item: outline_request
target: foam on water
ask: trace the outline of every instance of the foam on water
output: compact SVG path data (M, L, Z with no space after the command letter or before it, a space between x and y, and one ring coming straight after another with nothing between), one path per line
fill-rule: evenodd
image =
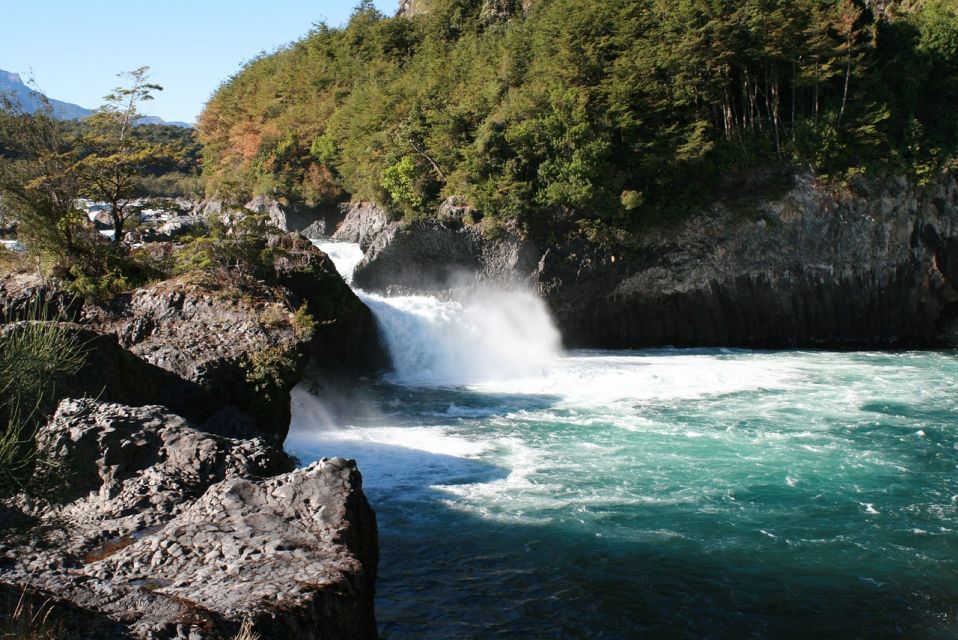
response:
M952 551L958 543L958 407L953 391L958 385L958 366L951 354L852 354L653 351L632 353L577 352L558 358L533 375L449 387L373 382L365 391L382 412L338 415L329 423L308 416L324 414L295 406L291 445L303 457L344 454L358 459L380 520L385 553L379 614L391 637L468 637L500 603L525 598L562 623L568 635L619 638L640 634L647 619L696 635L762 629L769 636L824 629L835 634L948 636L954 629L950 603L958 602L957 562ZM402 596L420 580L410 539L429 545L429 566L455 576L485 557L483 573L449 588L417 593L418 609ZM548 624L516 622L495 629L521 636L564 635ZM431 607L457 612L446 622L416 616ZM701 597L716 603L689 614L687 599ZM546 583L565 594L558 601L538 592ZM487 600L474 584L493 585L499 596ZM519 567L524 578L497 579ZM587 590L581 597L570 595L571 584ZM607 592L596 586L610 581L618 586ZM597 616L587 603L597 604L606 612Z
M527 294L497 292L480 299L387 298L368 296L398 370L345 395L324 385L325 397L300 386L294 393L290 446L305 461L334 454L357 458L379 519L382 556L376 615L389 638L543 637L626 638L646 636L873 637L954 637L958 631L958 474L958 362L953 354L778 352L723 350L560 353L542 304Z
M363 259L364 253L358 244L352 243L328 241L314 240L313 244L328 255L333 262L337 270L343 277L347 283L351 283L354 270Z
M555 361L561 346L560 338L543 303L536 296L524 291L478 290L459 300L440 300L429 296L383 297L367 294L362 298L375 314L392 359L394 371L389 378L398 383L426 385L458 385L488 381L510 381L521 377L537 376Z

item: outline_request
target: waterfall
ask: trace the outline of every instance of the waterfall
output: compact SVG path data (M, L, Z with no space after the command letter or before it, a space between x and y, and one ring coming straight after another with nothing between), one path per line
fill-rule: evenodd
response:
M357 243L313 241L314 245L327 254L333 262L337 270L346 282L351 285L354 271L363 258L365 254Z
M357 290L357 294L375 315L394 366L392 381L405 384L456 385L533 376L552 363L561 350L561 338L543 302L531 292L480 287L446 300L431 296L380 296ZM351 282L353 271L364 255L358 245L349 243L321 242L316 245L329 255L347 282Z

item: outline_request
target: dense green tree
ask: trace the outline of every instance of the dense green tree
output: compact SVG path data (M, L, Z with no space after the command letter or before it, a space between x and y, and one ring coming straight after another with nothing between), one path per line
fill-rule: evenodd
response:
M9 219L17 223L18 236L38 258L48 258L63 264L74 265L87 272L97 272L103 267L104 259L100 238L76 203L83 190L80 178L76 171L77 150L64 136L61 128L48 109L43 109L34 114L25 114L8 101L0 110L0 185L0 196Z
M76 143L82 153L73 170L80 180L83 195L93 200L106 203L114 227L114 243L119 244L122 239L125 222L136 212L132 204L137 194L136 189L138 182L149 166L154 165L171 156L172 151L141 136L134 135L134 125L141 116L139 109L140 104L153 99L153 93L163 89L159 85L148 82L148 67L143 67L119 75L129 82L117 88L105 98L105 104L86 120L83 137Z
M458 194L492 217L521 220L528 228L570 212L591 230L599 223L628 229L708 195L717 177L758 165L794 164L836 176L874 166L924 173L953 156L958 143L954 105L958 95L958 15L952 0L916 3L851 0L540 0L530 3L490 3L479 0L434 0L425 16L385 18L368 3L361 4L343 30L319 25L301 41L252 62L217 91L200 120L209 190L222 195L264 193L312 204L348 197L377 200L398 214L429 215L443 198Z

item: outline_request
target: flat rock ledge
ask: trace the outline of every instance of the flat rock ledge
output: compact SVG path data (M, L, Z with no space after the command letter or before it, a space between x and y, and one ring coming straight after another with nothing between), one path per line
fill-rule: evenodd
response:
M361 489L362 479L353 461L334 457L291 472L288 457L266 439L233 440L201 432L159 406L133 408L102 402L63 400L54 418L37 435L61 460L56 472L61 484L53 483L47 498L20 496L0 512L0 599L15 601L22 594L40 606L50 607L69 638L232 639L246 620L263 640L286 638L317 639L376 638L373 598L377 563L376 519Z

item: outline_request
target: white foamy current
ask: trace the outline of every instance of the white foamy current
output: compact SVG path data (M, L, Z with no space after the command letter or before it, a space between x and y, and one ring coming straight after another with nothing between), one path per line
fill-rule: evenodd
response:
M954 637L958 626L958 362L952 353L757 352L732 350L561 351L544 306L528 292L485 292L455 300L362 296L375 313L397 369L391 374L344 391L324 385L314 394L305 383L294 391L290 446L304 461L333 454L356 458L379 519L383 556L376 613L389 638L723 636L802 637L808 635ZM322 246L327 252L353 255L354 249Z

